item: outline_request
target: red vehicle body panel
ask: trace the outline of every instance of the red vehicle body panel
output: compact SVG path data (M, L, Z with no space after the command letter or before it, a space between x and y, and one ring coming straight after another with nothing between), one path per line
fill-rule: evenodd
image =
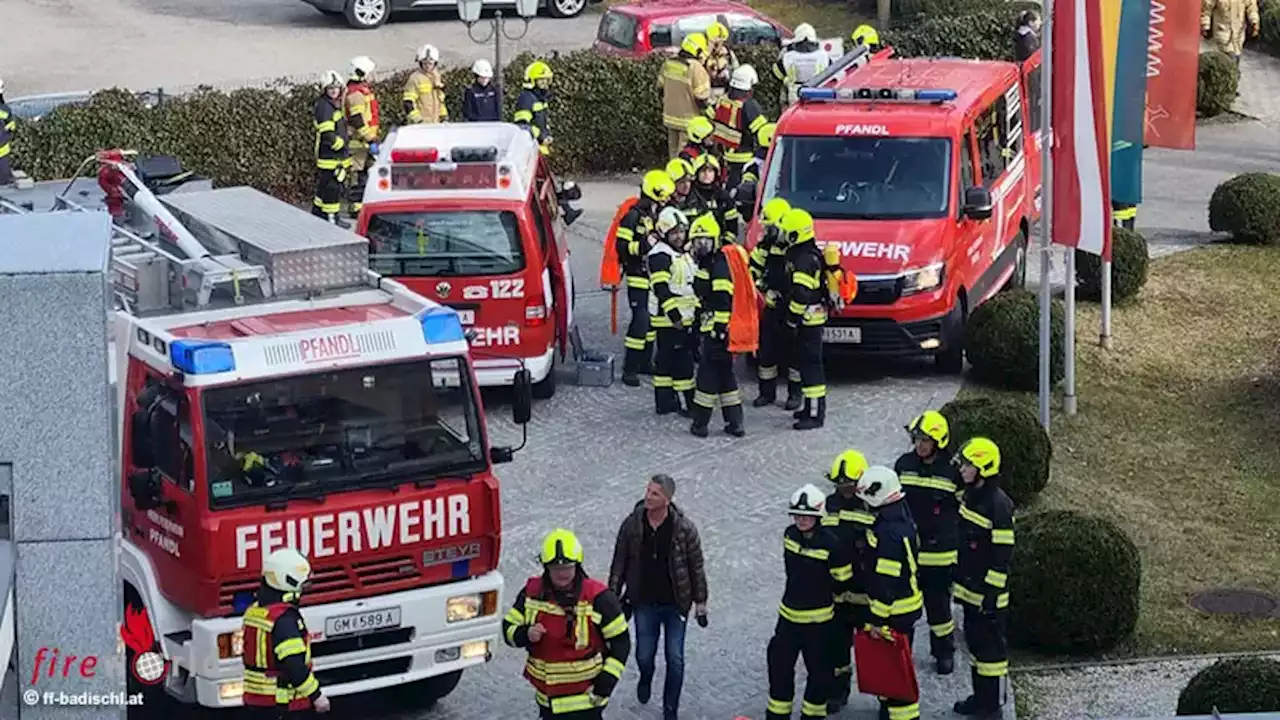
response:
M667 46L655 46L652 36L654 29L663 26L670 28L677 21L686 17L710 14L739 14L751 17L773 26L783 40L791 38L793 33L782 24L746 5L728 0L694 0L688 3L677 0L641 0L641 1L609 8L604 15L593 48L601 54L626 57L641 58L653 52L675 52L679 41ZM609 42L603 37L610 14L622 15L634 20L635 28L631 47L623 48Z

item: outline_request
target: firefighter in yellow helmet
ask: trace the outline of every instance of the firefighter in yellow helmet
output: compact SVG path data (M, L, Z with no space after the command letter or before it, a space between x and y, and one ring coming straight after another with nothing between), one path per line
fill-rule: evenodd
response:
M866 45L872 53L880 51L881 46L878 31L872 26L868 24L861 24L851 34L851 39L855 48L860 45Z
M824 266L823 256L816 243L813 217L803 209L794 208L781 217L780 228L790 244L786 252L786 275L788 279L786 324L792 337L783 343L790 346L793 352L791 367L799 370L803 407L795 413L796 423L792 426L798 430L816 429L824 426L826 411L826 389L823 359L823 330L828 318L827 297L821 282Z
M567 529L555 529L544 538L539 556L544 572L529 578L516 596L512 607L503 618L503 638L508 645L528 651L524 676L534 688L541 718L548 720L599 720L622 674L631 646L628 624L618 597L604 582L588 577L583 567L584 553L578 538Z
M439 59L439 51L435 46L428 44L420 47L415 54L416 68L408 77L403 90L402 99L406 114L407 122L413 124L446 122L448 117L442 78L438 65Z
M952 616L951 579L957 561L958 499L959 479L949 451L950 433L947 419L936 410L927 410L906 426L913 448L896 460L894 469L898 474L917 525L919 541L919 575L930 632L931 650L937 672L941 675L952 674L954 667L954 637L955 623Z
M742 252L740 247L725 247L733 242L720 226L714 213L705 213L692 222L689 234L692 254L697 266L694 278L694 290L699 302L699 321L700 349L693 403L691 433L698 437L706 437L713 410L718 403L723 416L725 433L738 438L745 435L742 399L735 373L733 355L730 350L729 335L734 303L734 279L727 252Z
M687 128L691 119L702 115L710 103L711 81L704 63L707 56L708 46L706 37L700 33L693 33L683 39L677 55L666 60L660 69L657 84L662 93L663 123L667 130L669 156L676 156L685 144Z
M656 332L656 348L653 377L656 414L661 415L676 413L688 417L694 400L697 300L693 284L696 267L688 251L688 233L690 222L684 212L668 206L660 214L655 226L654 241L647 258L650 284L649 309L650 321Z
M312 670L310 634L298 608L300 597L311 574L311 567L306 558L293 548L281 548L266 556L263 562L262 582L255 599L243 616L243 703L247 717L263 720L330 712L330 704Z
M720 163L713 154L702 154L691 163L695 173L695 179L689 203L695 216L705 213L713 213L721 231L726 237L736 241L740 227L741 214L733 196L723 188L721 181L722 174Z
M348 180L350 184L348 198L350 216L357 217L360 211L369 168L373 165L379 152L380 124L380 110L377 98L370 86L376 66L373 60L366 56L359 56L351 60L345 95L345 113L351 133L350 150L352 165Z
M518 96L513 117L513 123L527 130L539 144L542 154L548 154L552 140L549 118L550 87L553 77L553 71L546 62L538 60L531 63L526 67L522 89Z
M679 157L691 162L701 155L710 154L719 158L719 149L713 136L714 128L710 119L704 116L693 117L689 122L686 132L688 141L678 154Z
M636 387L640 385L638 375L652 372L652 348L657 336L650 323L649 308L650 284L647 257L652 246L655 225L659 214L675 193L677 187L665 170L650 170L642 179L640 196L631 209L624 216L617 229L615 250L625 278L630 317L624 343L625 350L622 381L627 386Z
M780 226L781 219L792 209L784 198L776 197L765 202L761 213L763 235L751 254L751 267L757 286L764 298L765 307L760 315L760 343L757 355L757 373L759 396L752 402L753 407L763 407L776 403L776 386L781 372L788 372L788 395L784 409L794 412L800 408L802 401L801 385L798 367L791 362L791 354L789 350L791 332L787 326L788 308L785 300L789 286L786 268L786 254L791 242Z
M683 211L690 211L692 200L691 193L694 181L695 171L691 163L681 157L675 157L666 164L666 171L674 183L675 191L667 204Z
M953 595L964 607L964 636L972 658L973 694L954 704L955 713L986 718L1001 717L1002 694L1001 687L1008 670L1006 627L1009 599L1009 568L1014 549L1014 521L1012 501L999 486L1001 460L999 447L987 437L973 437L960 446L952 461L959 466L959 475L964 487L959 513L959 556Z
M835 678L833 692L828 704L828 712L834 714L846 705L852 689L852 642L854 631L871 621L867 590L868 580L867 573L875 570L867 561L873 554L867 541L867 532L875 522L875 517L856 493L856 484L868 467L866 457L857 450L849 449L837 456L826 476L836 490L827 497L822 525L834 533L841 546L852 549L853 579L844 590L835 597L835 620L837 629L833 634L835 665Z
M343 106L343 98L345 87L342 77L337 71L330 70L323 73L321 79L322 93L313 106L317 179L313 202L312 214L345 228L349 224L339 217L348 172L351 164L348 142L348 125Z
M705 62L711 81L713 102L726 93L731 79L731 74L739 65L738 58L729 46L730 34L726 18L720 16L717 20L712 22L705 32L708 43L708 52Z
M743 184L757 184L776 132L776 124L770 122L761 126L756 134L756 140L753 160L744 169L742 180Z

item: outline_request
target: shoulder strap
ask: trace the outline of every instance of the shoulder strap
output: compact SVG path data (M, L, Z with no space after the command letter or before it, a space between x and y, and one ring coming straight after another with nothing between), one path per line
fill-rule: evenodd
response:
M759 328L757 300L755 286L751 277L747 255L745 249L734 243L721 248L727 260L734 287L732 309L728 331L730 352L739 353L755 352L759 346Z
M605 239L600 269L600 283L602 287L617 287L621 281L621 265L617 256L616 241L617 232L624 218L638 202L639 196L632 196L623 201L616 212Z

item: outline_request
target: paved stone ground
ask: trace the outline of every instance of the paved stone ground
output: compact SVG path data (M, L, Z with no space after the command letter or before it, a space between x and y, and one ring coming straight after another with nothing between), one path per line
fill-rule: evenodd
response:
M1241 79L1239 89L1239 97L1233 110L1244 115L1272 124L1280 124L1280 58L1252 49L1247 49L1241 57Z
M141 90L162 86L175 91L201 84L228 87L292 76L311 78L330 68L344 72L351 56L369 54L386 69L411 66L415 49L426 42L440 47L444 65L470 64L478 56L493 60L492 44L474 45L452 6L440 11L395 18L374 32L349 29L344 20L327 17L300 0L20 0L0 0L0 17L4 17L4 38L0 45L0 73L6 80L8 98L56 92L80 92L115 86ZM522 41L504 43L504 57L509 58L522 51L569 51L591 45L600 15L590 7L582 16L564 21L543 17L534 20ZM484 37L488 30L476 28L477 37ZM519 22L510 29L518 35Z

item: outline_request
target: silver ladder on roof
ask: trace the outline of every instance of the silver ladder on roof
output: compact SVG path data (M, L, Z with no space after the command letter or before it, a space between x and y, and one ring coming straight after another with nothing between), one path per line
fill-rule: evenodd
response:
M145 238L130 229L113 222L109 270L117 308L133 315L160 310L208 307L216 290L225 289L235 304L242 304L245 300L244 290L256 291L256 296L265 299L273 296L271 277L265 267L244 262L238 255L228 254L190 259L182 257L165 248L162 244ZM92 212L93 210L63 196L56 196L52 211ZM33 211L0 197L0 213L29 214Z

